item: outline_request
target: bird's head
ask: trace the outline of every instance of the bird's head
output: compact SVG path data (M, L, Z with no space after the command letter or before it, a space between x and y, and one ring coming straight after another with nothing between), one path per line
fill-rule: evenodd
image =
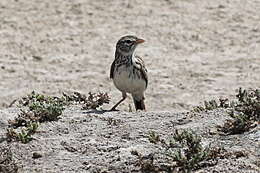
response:
M129 36L125 36L121 38L120 38L116 45L116 50L122 54L126 55L133 54L134 51L138 44L143 43L144 41L144 40L137 37L136 36L128 35Z

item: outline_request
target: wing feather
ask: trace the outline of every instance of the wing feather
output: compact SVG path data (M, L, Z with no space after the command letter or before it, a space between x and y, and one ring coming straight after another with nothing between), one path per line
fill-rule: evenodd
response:
M113 79L114 77L115 63L115 61L113 61L112 65L111 63L110 74L110 78Z
M141 57L137 56L134 58L136 58L136 62L135 63L140 66L138 67L134 67L137 68L139 70L140 70L142 78L145 80L146 84L146 89L148 85L148 79L147 68L146 70L144 62Z

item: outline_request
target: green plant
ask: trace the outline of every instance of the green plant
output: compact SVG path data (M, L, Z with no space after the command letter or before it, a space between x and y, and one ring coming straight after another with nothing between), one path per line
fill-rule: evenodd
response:
M32 136L40 123L48 121L55 121L59 119L63 112L65 108L65 106L74 102L82 104L84 109L88 109L90 108L95 109L101 106L105 103L109 103L109 97L107 93L98 93L98 94L90 92L88 97L82 94L76 92L72 95L68 95L64 93L62 97L58 97L48 96L42 94L36 93L34 91L19 100L20 111L17 117L13 120L9 120L10 127L7 130L6 136L9 141L15 140L20 141L23 143L27 143L32 140ZM119 123L119 121L114 121L110 120L111 125L115 125ZM14 129L22 127L22 129Z
M230 103L228 99L226 99L220 98L219 101L213 100L204 102L204 107L202 106L198 106L193 108L193 112L198 112L220 108L226 108L229 114L233 119L231 120L227 120L223 126L218 127L218 129L226 134L239 134L249 130L254 127L259 123L260 119L260 90L258 89L253 90L253 89L246 90L241 88L239 88L238 92L236 95L237 100L231 101Z
M23 130L19 133L18 134L18 138L21 142L25 144L32 140L31 134L30 134L26 131L22 129Z
M59 117L62 113L65 108L64 109L64 105L65 104L53 101L51 102L34 102L29 105L29 111L32 111L35 117L39 122L50 121L54 121L59 119Z
M162 171L165 171L162 167L155 165L154 160L154 154L150 154L146 156L144 156L136 151L136 150L132 151L131 150L131 154L137 156L138 158L138 159L135 165L136 166L140 167L141 172L146 173L158 173Z
M246 117L247 119L251 120L260 121L260 90L258 89L252 90L242 90L242 88L239 88L238 93L236 96L238 100L237 102L233 103L235 105L233 106L235 111L243 113ZM232 114L231 115L232 117Z
M137 156L136 166L140 167L141 172L148 173L154 173L165 172L169 173L176 172L191 172L199 169L205 167L212 166L217 164L219 159L226 159L231 157L233 158L246 157L247 153L244 151L228 151L222 147L211 147L211 145L206 146L202 147L202 138L193 131L184 129L182 130L175 130L168 140L163 139L159 134L157 134L153 131L149 132L148 137L149 141L155 145L158 150L154 152L147 155L143 155L135 150L131 151L131 154Z
M212 110L218 108L219 106L215 100L212 100L208 101L204 101L205 109L208 110Z
M65 105L66 103L66 101L64 97L59 97L49 96L37 93L34 91L31 92L31 93L19 100L19 106L29 106L34 103L44 103L48 104L56 102L54 103L60 103L61 105Z
M185 171L194 170L200 167L200 162L201 162L207 159L208 154L209 150L209 147L208 147L204 149L201 144L201 137L196 134L192 131L188 130L184 130L180 132L176 130L167 146L166 153L167 156L172 159L172 161L176 162L177 167L181 167L181 170Z
M151 143L158 145L161 151L157 154L159 158L164 158L163 163L159 165L155 165L154 160L154 154L149 154L149 157L143 156L136 152L131 153L137 155L139 159L138 164L143 172L156 172L160 171L171 172L178 172L176 171L188 172L192 170L195 170L203 166L202 162L208 160L209 147L202 147L201 141L201 137L196 134L190 130L175 130L173 134L168 141L162 139L159 135L154 132L149 132L148 138Z
M236 96L237 100L230 103L231 111L230 109L229 114L233 119L231 120L227 120L224 125L219 127L219 130L225 133L226 134L238 134L243 133L247 131L256 126L260 119L260 93L259 89L253 90L242 90L242 88L239 88L238 93Z
M65 109L66 101L64 98L60 98L56 97L41 95L43 94L38 94L33 91L32 93L21 99L19 101L20 112L17 117L16 116L14 120L9 120L10 127L7 130L6 136L9 141L15 140L20 141L23 143L27 143L32 140L32 136L36 131L40 123L47 121L53 121L58 120L64 109Z
M235 118L231 120L226 120L226 121L223 126L218 126L218 130L223 132L228 135L236 134L240 134L245 132L256 126L256 124L252 123L254 122L249 120L242 114L237 114L236 116L232 116Z
M20 112L17 117L13 120L9 120L9 123L11 126L16 128L22 126L26 126L31 123L33 122L37 122L54 121L59 119L59 117L62 113L65 108L66 102L64 98L62 98L47 96L40 94L38 94L33 91L33 92L25 97L22 98L19 102Z
M196 112L200 112L209 110L213 110L219 108L226 108L230 107L230 105L227 98L219 98L219 99L217 102L216 100L204 101L204 106L197 106L193 108L193 111Z
M23 143L27 143L32 140L32 136L36 131L39 125L38 124L38 123L33 122L35 123L30 123L27 127L20 130L20 132L16 132L18 131L12 128L8 128L7 130L7 134L6 134L8 141L16 140L17 141L21 141Z
M158 144L156 143L160 142L160 136L157 134L155 133L157 132L151 131L148 133L148 138L151 143Z

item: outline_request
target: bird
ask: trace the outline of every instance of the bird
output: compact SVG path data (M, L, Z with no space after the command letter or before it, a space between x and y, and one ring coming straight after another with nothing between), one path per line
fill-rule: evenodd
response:
M144 62L140 56L135 55L135 50L139 44L144 43L145 40L133 35L127 35L120 38L116 44L115 57L110 69L110 78L113 79L113 82L116 88L121 91L122 95L122 99L117 102L111 109L112 111L116 111L117 106L125 100L127 96L127 93L131 94L133 99L136 111L139 110L146 110L144 101L145 97L144 98L144 93L147 88L148 84L148 77L147 70L145 66Z

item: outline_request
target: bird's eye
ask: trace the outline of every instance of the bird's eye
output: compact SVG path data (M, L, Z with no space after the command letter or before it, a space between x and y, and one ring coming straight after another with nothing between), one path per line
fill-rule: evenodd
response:
M126 40L127 45L128 44L132 43L132 41L130 40Z

